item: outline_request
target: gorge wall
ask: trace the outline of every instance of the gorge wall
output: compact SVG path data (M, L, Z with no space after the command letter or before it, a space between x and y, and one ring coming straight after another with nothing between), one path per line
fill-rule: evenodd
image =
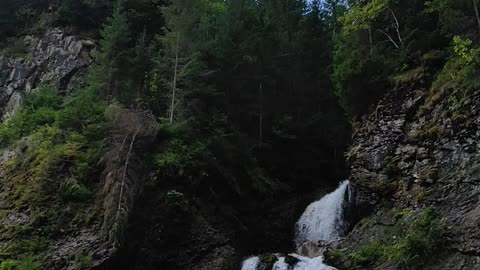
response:
M480 129L480 94L477 88L470 89L449 85L430 89L428 72L423 70L414 77L399 83L387 93L355 129L352 146L347 154L351 164L351 181L356 191L355 220L359 221L349 234L330 255L330 260L337 261L338 269L477 269L480 264L480 157L479 153ZM435 209L435 219L445 231L437 245L426 238L429 234L418 237L415 230L407 227L421 222L417 219L411 219L402 225L403 216L416 215L426 209ZM413 250L417 257L424 257L421 261L414 258L407 262L410 251L403 253L404 261L395 259L396 253L404 248ZM400 230L413 230L402 238ZM434 223L428 221L426 227L429 231Z

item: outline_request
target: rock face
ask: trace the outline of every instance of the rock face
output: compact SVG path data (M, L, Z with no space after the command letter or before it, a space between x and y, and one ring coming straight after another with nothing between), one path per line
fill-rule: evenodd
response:
M351 180L356 191L356 221L361 220L342 243L340 249L348 254L377 237L377 233L396 222L394 218L389 218L386 213L392 209L403 210L414 210L429 207L435 208L448 229L448 240L443 253L434 263L433 269L443 270L470 269L478 269L480 262L480 106L480 91L465 91L460 98L464 105L456 108L452 103L460 103L452 90L446 90L442 96L432 101L431 95L423 84L414 82L397 86L388 92L375 109L362 122L359 129L355 132L353 145L349 153L351 165ZM384 264L364 269L399 269L398 266L388 266ZM339 263L339 269L348 269L348 264Z
M95 46L93 41L68 35L58 28L49 29L41 36L27 36L20 38L13 46L21 45L22 54L15 53L15 57L4 51L0 53L0 119L13 113L21 103L24 96L32 92L42 83L52 84L64 94L68 94L73 88L85 85L86 79L86 71L92 60L91 53ZM75 258L79 255L84 255L90 259L93 267L103 265L105 260L109 259L111 250L105 244L100 234L100 227L96 224L91 224L87 226L78 226L72 229L69 224L63 224L61 231L57 231L54 236L49 236L49 241L44 243L41 251L47 254L45 258L47 269L77 269ZM19 209L5 205L6 194L11 191L3 185L0 189L0 195L3 213L7 213L0 221L0 228L3 236L9 234L4 228L18 228L22 226L30 227L35 219L33 208ZM9 176L2 166L19 155L24 155L23 151L30 143L28 136L19 142L17 146L10 149L0 149L0 179L10 181ZM0 247L5 247L8 240L1 238ZM65 213L71 210L65 209Z
M60 90L67 92L78 86L85 85L86 69L91 60L91 51L94 47L95 43L91 40L81 39L77 37L67 35L59 28L48 29L42 37L28 36L24 37L18 42L26 48L21 57L7 57L0 55L0 116L14 112L21 102L24 95L29 93L35 89L40 83L49 83L59 87Z

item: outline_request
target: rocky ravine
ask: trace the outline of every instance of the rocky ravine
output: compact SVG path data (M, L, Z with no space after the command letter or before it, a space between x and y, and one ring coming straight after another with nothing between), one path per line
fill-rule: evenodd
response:
M82 259L91 269L199 269L210 270L236 269L244 256L255 253L262 253L274 246L276 250L289 250L293 233L292 226L307 204L314 199L316 192L301 197L287 189L273 198L271 190L257 191L255 179L236 164L236 160L228 161L224 164L211 164L193 185L186 179L163 179L154 172L147 172L146 186L142 194L138 194L126 234L126 244L117 250L106 244L102 235L100 222L95 216L103 210L98 205L101 195L75 208L49 209L49 201L40 207L29 201L27 207L16 207L12 199L15 182L11 178L17 173L1 169L11 161L23 158L25 149L33 143L26 136L11 149L0 149L0 251L8 247L8 253L5 258L15 258L15 254L23 252L9 246L32 244L44 263L44 269L82 269ZM93 59L95 42L68 35L59 28L53 28L38 36L28 36L20 38L21 50L0 52L0 119L15 112L25 95L34 91L42 83L52 84L66 95L73 89L85 85L87 70ZM235 185L224 185L241 178L241 193Z
M91 54L96 46L93 41L67 35L60 28L53 28L46 31L43 35L35 36L31 35L20 38L15 44L21 47L21 53L17 52L12 56L6 51L0 52L0 117L4 117L14 112L22 102L24 96L34 91L42 83L52 84L66 94L76 87L85 86L87 69L92 60ZM75 261L77 256L82 254L92 256L92 266L102 266L103 262L110 257L110 250L104 245L104 241L100 235L100 229L98 223L93 223L87 226L77 226L73 220L71 224L63 224L61 230L56 232L47 242L33 241L46 255L48 263L47 269L75 269ZM3 165L18 157L22 157L24 149L31 143L28 137L21 140L15 149L0 149L0 179L3 183L0 187L0 230L2 237L0 241L0 248L2 249L8 246L9 234L17 233L18 229L38 226L38 218L34 204L29 208L10 207L12 201L7 201L12 190L9 182L14 182L10 177L8 171L3 170ZM62 214L71 212L71 209L64 209ZM35 233L31 233L31 237L37 237ZM28 239L22 243L28 243Z
M351 179L356 190L355 219L360 221L336 250L348 254L376 239L383 228L391 226L396 222L394 217L387 215L389 211L414 211L431 206L437 210L440 217L446 224L448 238L442 252L435 259L431 269L446 270L479 269L480 265L480 97L480 91L461 91L461 94L452 89L446 89L441 96L432 99L432 93L427 90L421 77L410 82L401 84L389 91L370 114L362 122L359 129L355 132L353 145L349 153L351 165ZM360 269L401 269L399 265L379 264ZM348 263L344 262L337 262L339 269L349 269Z
M75 87L85 85L86 70L92 59L91 54L96 44L91 40L83 39L65 34L60 28L54 28L46 31L43 36L27 36L17 41L15 46L22 47L14 49L22 51L20 53L16 52L15 57L9 57L0 52L0 116L13 112L19 105L24 95L29 93L42 83L48 83L57 86L60 90L68 92Z

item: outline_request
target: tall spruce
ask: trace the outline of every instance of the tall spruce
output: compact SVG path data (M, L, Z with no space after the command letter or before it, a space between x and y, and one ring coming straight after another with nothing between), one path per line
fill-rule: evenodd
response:
M125 57L129 35L126 13L124 11L124 0L117 0L112 16L108 18L106 23L103 26L101 33L102 38L100 42L100 47L96 55L95 62L91 70L90 77L90 86L94 88L101 95L109 99L112 97L117 97L121 96L122 80L125 80L119 76L119 74L122 62L122 57Z

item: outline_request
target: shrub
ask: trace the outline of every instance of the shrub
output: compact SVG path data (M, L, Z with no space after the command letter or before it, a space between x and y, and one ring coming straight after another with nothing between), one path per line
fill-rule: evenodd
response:
M353 253L348 256L349 262L352 265L358 265L365 266L370 264L375 261L382 260L386 256L385 251L386 253L386 247L382 242L378 241L374 241L358 250L357 252Z
M366 245L348 256L350 266L360 265L365 266L380 262L380 263L387 262L398 264L408 268L421 269L430 262L436 253L440 250L445 238L445 227L443 223L436 219L436 215L433 208L425 208L422 212L417 214L410 212L402 212L397 223L393 227L386 230L381 238Z
M419 193L418 193L416 197L417 201L421 203L425 201L429 195L429 192L427 191L423 191Z
M94 182L89 177L97 177L98 164L103 150L104 139L107 128L107 121L104 115L106 105L87 90L76 91L74 96L65 100L50 86L42 86L35 94L28 96L16 114L0 125L0 146L10 146L17 142L22 154L2 166L3 177L1 183L12 191L5 193L5 209L32 209L31 217L39 217L29 225L12 226L5 230L0 230L0 237L5 244L0 249L1 256L17 258L23 254L38 254L45 251L45 237L60 229L60 227L72 222L83 222L86 211L84 202L93 196L89 188ZM36 260L29 255L18 261L20 270L40 269ZM24 230L35 230L36 237L28 237ZM71 209L66 214L65 208Z
M75 92L72 96L67 98L62 107L61 111L58 115L56 120L59 127L64 129L77 130L83 131L83 133L88 136L101 136L104 134L102 125L98 125L106 120L105 119L104 113L107 107L107 103L97 97L92 89L88 88Z
M166 143L162 152L156 156L156 164L162 169L168 170L172 174L184 175L187 169L198 168L202 159L201 157L207 153L207 148L205 144L199 141L194 141L188 142L180 138L178 139L172 139Z
M75 258L74 265L74 269L77 270L84 270L91 269L92 265L92 257L88 255L77 255Z
M27 255L22 257L19 259L18 267L18 270L39 270L41 269L41 265L40 264L36 259L36 258L31 255Z
M398 164L400 160L400 157L390 156L386 156L384 160L384 169L385 173L389 176L393 176L397 175L400 171Z
M18 266L18 262L17 261L8 259L8 260L3 261L0 265L0 270L16 270Z
M73 178L67 178L60 186L60 190L62 198L67 201L82 201L87 200L92 197L92 192L87 189L86 187L79 183Z
M478 66L480 58L480 49L475 48L471 48L471 47L473 43L470 39L463 39L459 36L454 36L453 41L453 50L457 57L462 60L465 64L470 65L474 65Z
M54 124L58 111L62 102L62 98L56 94L55 90L51 86L43 85L33 94L27 97L24 104L15 114L0 125L0 146L5 146L26 135L30 134L35 130L41 126Z

